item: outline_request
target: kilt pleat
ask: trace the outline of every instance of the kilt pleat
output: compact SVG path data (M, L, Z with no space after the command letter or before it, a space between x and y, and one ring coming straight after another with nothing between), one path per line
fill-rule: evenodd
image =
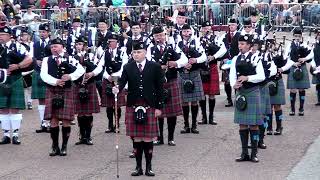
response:
M70 120L70 121L74 120L75 110L74 90L73 89L73 85L71 88L67 88L53 87L47 87L46 91L46 95L45 104L46 105L44 119L47 120L51 120L52 118L56 118L64 120ZM54 109L52 106L52 101L55 95L55 94L59 94L63 96L64 100L64 107L58 109Z
M303 79L298 81L297 81L293 78L293 74L295 67L291 67L290 72L288 75L287 84L287 89L308 89L310 88L310 84L309 75L306 65L301 66L303 73Z
M218 67L217 64L211 64L210 67L210 78L209 82L207 82L203 83L203 86L204 94L209 95L218 95L220 94L219 79Z
M46 97L46 85L41 85L38 83L41 78L40 76L40 72L38 72L34 71L32 75L32 89L31 98L34 99L45 99Z
M205 99L204 94L202 82L199 69L198 71L193 71L189 73L185 73L183 72L179 73L179 81L181 93L183 103L200 101ZM195 88L193 92L194 93L186 93L183 88L184 80L186 80L189 79L193 81Z
M241 89L238 92L237 90L237 95L240 93L246 97L247 103L247 107L244 111L240 111L236 108L235 107L234 119L234 123L238 124L247 125L259 125L263 124L263 120L261 117L261 106L260 108L261 103L260 90L258 86L248 89L245 90Z
M169 89L167 90L171 91L171 97L172 98L168 99L167 103L165 103L163 108L160 110L162 110L162 114L161 116L162 118L167 117L175 117L181 115L182 115L182 106L181 102L182 102L181 98L181 94L179 86L178 81L177 79L173 79L166 83L164 83L164 89Z
M126 109L125 118L126 131L126 135L132 137L150 138L154 138L158 136L158 122L156 117L155 116L155 109L153 108L148 108L146 114L147 112L147 120L146 124L140 125L142 124L136 124L134 120L134 107L128 107L127 105ZM142 104L140 105L146 105L144 104L146 103Z
M95 82L93 82L89 84L86 84L86 87L88 91L88 101L84 103L81 103L80 100L78 93L79 89L80 89L80 85L76 85L74 89L75 99L75 107L76 105L75 111L76 109L75 113L79 115L83 115L87 114L98 113L100 112L100 108L98 98Z
M278 84L277 89L277 94L273 96L270 96L270 101L271 105L284 105L286 104L285 95L285 88L284 83L282 78L278 80L277 81Z
M11 94L12 95L8 96L4 94L4 91L1 87L0 90L0 108L6 108L21 109L25 109L25 103L24 92L23 79L22 75L10 75L12 76L8 76L7 79L6 83L11 86Z
M261 85L260 88L261 108L261 112L264 119L264 116L271 113L271 108L270 99L269 88L268 84L263 84L265 85Z
M115 103L115 98L112 94L112 96L106 94L106 87L112 83L105 79L104 79L102 83L102 89L101 102L101 106L104 107L114 107ZM125 92L127 91L123 91L119 93L117 97L117 103L118 107L121 107L126 105L126 98L125 98L127 93ZM114 86L113 83L112 86Z

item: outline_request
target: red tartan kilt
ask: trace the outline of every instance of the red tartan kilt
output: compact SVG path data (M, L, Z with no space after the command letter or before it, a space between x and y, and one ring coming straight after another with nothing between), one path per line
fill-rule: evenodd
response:
M74 92L73 88L75 87L71 86L73 87L65 89L58 87L47 87L46 92L45 106L46 106L45 110L44 119L46 120L50 120L53 118L55 118L63 120L67 120L74 121L75 109ZM52 106L52 101L55 95L55 94L59 94L63 95L64 99L64 107L59 109L54 109Z
M101 102L101 106L104 107L114 107L115 103L115 97L113 96L107 96L106 94L106 90L107 84L111 84L108 80L104 79L102 83L102 89ZM117 97L118 101L117 102L118 107L121 107L126 105L126 99L125 97L127 93L124 91L123 91L119 93Z
M80 85L76 85L74 89L76 112L76 114L81 115L91 114L94 113L98 113L100 112L100 108L98 98L95 82L89 84L87 84L86 87L88 91L88 97L89 95L88 101L84 102L86 103L81 103L79 97L78 92L80 88Z
M147 109L147 123L143 125L139 124L135 124L134 117L134 107L128 107L127 105L126 109L125 118L126 131L126 135L131 137L150 138L154 138L158 136L158 124L157 119L155 116L155 108L151 108ZM138 103L141 105L146 105L146 103Z
M171 91L171 97L172 98L168 99L167 103L165 103L163 108L161 109L162 113L161 118L170 117L175 117L181 115L182 115L182 101L181 92L179 86L178 80L177 79L173 79L168 82L164 84L164 89L167 89Z
M210 78L209 82L203 83L203 88L205 96L206 95L218 95L220 94L219 79L218 68L217 64L211 64L210 67Z

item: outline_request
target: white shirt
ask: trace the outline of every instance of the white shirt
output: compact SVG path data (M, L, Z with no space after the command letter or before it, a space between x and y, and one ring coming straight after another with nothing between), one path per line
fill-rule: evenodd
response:
M194 38L195 42L195 46L196 50L202 55L200 57L196 58L196 63L202 63L206 61L207 59L207 55L206 57L205 51L203 47L200 42L199 38ZM189 46L187 47L191 46L189 45L192 40L191 38L187 43L184 39L183 42L183 44ZM183 52L182 54L184 54Z

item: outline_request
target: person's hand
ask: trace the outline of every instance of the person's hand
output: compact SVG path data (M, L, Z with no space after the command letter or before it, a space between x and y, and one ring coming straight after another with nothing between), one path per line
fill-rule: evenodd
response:
M127 33L123 32L122 35L125 39L128 39L128 37Z
M283 72L282 68L278 68L278 72L280 73L284 73Z
M242 84L243 82L248 81L248 77L246 76L240 76L237 81L238 82Z
M88 80L94 76L94 73L92 72L88 73L86 73L85 76L85 80Z
M214 56L208 56L208 61L211 62L209 61L214 61L215 60Z
M169 67L165 65L161 65L161 67L164 71L165 70Z
M155 109L155 117L157 117L161 116L162 112L161 110L157 109Z
M19 69L19 65L17 64L11 64L10 66L9 64L9 68L8 71L11 72L15 70Z
M184 68L188 69L189 71L192 67L192 65L190 63L187 63Z
M293 66L297 67L301 66L301 63L299 62L297 62L293 64L295 65Z
M64 74L61 79L61 80L66 82L67 81L71 80L71 76L68 74Z
M189 62L191 65L195 63L197 63L197 59L195 58L191 58L190 57Z
M169 61L168 64L169 68L176 68L177 67L177 63L174 61Z
M236 82L236 84L232 87L237 90L238 89L242 86L242 84L238 82Z
M110 82L112 82L112 76L110 76L106 79Z
M56 85L62 87L65 85L65 81L64 81L60 79L58 80L57 81Z
M299 58L298 61L298 62L302 64L306 61L302 58Z
M118 94L119 93L119 89L118 86L114 86L112 89L112 93L114 94Z

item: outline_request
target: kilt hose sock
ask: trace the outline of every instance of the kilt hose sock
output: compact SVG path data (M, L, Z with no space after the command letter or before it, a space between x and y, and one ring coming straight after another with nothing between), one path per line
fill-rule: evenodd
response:
M215 98L211 99L209 97L209 122L213 122L213 114L216 102Z
M62 148L66 148L68 143L69 137L70 137L71 127L62 127Z
M273 127L272 125L273 123L273 111L272 113L267 115L268 118L267 119L268 126L267 129L268 131L272 131Z
M230 83L224 83L224 88L227 96L227 100L230 101L232 101L232 95L231 97L232 89Z
M293 112L295 112L295 107L296 97L296 93L290 92L290 96L291 110Z
M238 131L240 132L239 133L242 147L242 155L249 155L248 148L249 133L249 129L242 129Z
M305 93L305 90L301 91L299 91L299 96L300 104L299 111L303 111L304 109L305 95L306 91Z
M164 118L158 118L159 130L159 132L158 141L163 142L163 130L164 122Z
M0 119L3 132L3 135L7 137L10 137L11 124L10 123L9 115L5 114L0 114Z
M142 163L143 147L143 143L145 142L134 142L133 140L134 152L136 160L136 169L142 169Z
M259 139L258 143L260 144L264 144L265 129L265 123L267 123L265 119L264 118L264 123L261 125L259 125Z
M278 110L280 111L275 111L276 126L276 130L280 130L282 127L283 114L282 110Z
M189 114L190 110L189 105L185 106L182 106L183 112L184 122L184 126L185 128L189 128L190 127L189 124Z
M85 139L86 135L85 122L86 124L85 120L85 116L78 116L77 118L78 122L79 130L80 137L79 135L79 140L81 140Z
M153 142L143 142L144 151L146 163L146 171L150 170L152 169L152 165L151 163L152 159L153 147Z
M256 157L257 157L258 149L259 134L259 130L251 130L250 128L250 133L251 147L252 151L251 152L251 158Z
M202 121L203 123L207 123L207 119L206 106L206 98L207 100L206 95L204 100L200 100L199 102L202 114Z
M55 127L51 127L50 130L50 134L52 141L52 148L58 148L59 146L59 133L60 129L59 131L59 126Z
M93 125L93 117L92 115L90 116L85 116L86 120L85 123L86 121L85 135L86 139L89 139L87 140L91 139L91 133Z
M174 135L177 119L177 117L169 117L167 118L168 130L168 142L171 141L175 140L174 139Z
M121 108L118 107L117 111L118 121L117 120L118 124L118 127L120 127L120 123L121 113Z
M13 130L13 137L18 137L20 128L21 127L22 115L23 114L12 114L8 117L10 117L12 132Z
M39 119L41 124L40 125L44 127L49 127L49 126L46 120L44 120L45 105L38 105Z
M107 107L106 110L108 121L108 126L109 130L113 130L114 129L113 120L113 113L114 109L111 107Z
M320 84L318 84L316 85L317 97L317 102L320 103Z
M197 123L198 109L199 109L198 105L191 105L192 120L192 129L196 129L197 127Z

